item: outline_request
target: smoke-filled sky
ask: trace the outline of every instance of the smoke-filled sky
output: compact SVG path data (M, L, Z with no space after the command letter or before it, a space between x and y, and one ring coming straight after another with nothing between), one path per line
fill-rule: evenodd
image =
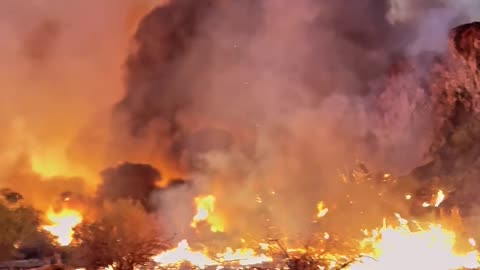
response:
M0 56L2 60L0 64L0 124L3 128L0 137L0 183L14 183L26 191L32 188L23 188L22 179L12 179L12 175L18 175L18 166L29 172L31 162L35 171L41 174L38 178L54 176L79 176L89 178L97 175L98 167L102 167L102 148L85 141L83 146L75 146L76 139L82 131L90 126L92 122L101 121L107 118L114 102L121 97L123 90L123 66L132 35L140 18L160 1L147 0L81 1L41 0L25 1L7 0L0 3ZM88 147L90 152L88 156L76 156L74 147ZM97 136L101 130L97 130L90 136Z
M341 192L334 183L338 171L359 158L374 167L403 174L425 160L431 137L431 126L428 93L422 86L422 68L392 77L392 66L404 58L426 68L428 64L423 55L430 52L443 53L446 48L448 29L456 24L477 18L480 12L478 1L430 0L360 0L356 1L222 0L117 0L27 1L5 0L0 2L0 113L0 124L4 127L0 137L0 182L27 193L39 181L52 181L51 176L74 182L98 183L98 172L123 161L152 164L165 178L176 177L192 179L194 187L171 190L171 194L160 194L154 199L166 209L180 209L178 205L200 193L215 193L220 201L229 198L225 209L244 209L246 214L255 212L255 206L244 200L262 192L277 191L281 199L275 203L274 212L284 210L281 221L293 220L291 215L308 216L315 201ZM177 212L166 214L188 226L189 215ZM95 185L84 184L82 189L91 190Z

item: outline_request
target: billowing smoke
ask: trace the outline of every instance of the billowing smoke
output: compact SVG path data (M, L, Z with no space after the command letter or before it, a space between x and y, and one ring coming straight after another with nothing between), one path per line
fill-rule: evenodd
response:
M427 82L436 58L446 53L449 28L471 18L471 10L453 1L308 1L199 1L179 0L154 10L143 19L135 35L135 46L126 63L126 94L116 106L113 117L115 136L111 143L111 157L128 157L139 162L151 162L173 177L179 175L192 179L193 185L183 194L175 193L161 199L164 210L177 209L180 202L196 194L214 193L222 205L219 210L230 220L235 220L231 227L241 230L244 226L266 227L251 220L260 211L255 197L271 200L269 208L261 210L272 214L272 223L281 224L289 232L305 232L317 200L333 201L348 192L337 183L338 171L360 159L375 169L382 168L398 174L405 173L426 161L434 135L431 94ZM377 219L384 205L368 205L371 217Z
M357 4L325 3L302 1L295 4L264 1L247 1L241 3L208 1L174 1L170 5L158 8L144 18L135 36L136 45L127 62L127 93L115 109L116 130L121 130L114 142L116 154L124 152L136 159L157 162L161 166L170 170L189 171L197 154L218 147L238 150L250 159L255 154L260 136L271 132L278 133L277 139L290 136L295 122L304 121L316 121L325 134L334 133L343 144L366 145L367 149L356 149L348 154L354 157L363 151L384 150L387 143L399 149L388 149L385 164L389 167L412 168L424 153L425 149L415 150L416 146L406 147L418 135L417 128L410 134L393 134L390 141L385 142L385 133L394 129L402 130L416 111L410 108L425 103L427 93L420 84L421 70L406 70L389 82L392 65L405 57L415 56L414 61L428 61L418 56L431 50L438 52L439 48L422 43L423 31L435 31L442 40L434 45L446 50L448 29L464 18L460 12L441 1L425 1L404 6L394 1L363 1ZM438 27L429 21L442 15L441 9L449 10L453 15ZM414 158L399 166L396 156L406 154ZM389 114L403 116L401 123L385 120ZM394 100L389 95L406 95L398 101L406 104L384 104ZM407 18L401 18L401 12L412 14ZM310 139L316 136L313 129ZM422 118L429 112L421 112Z
M247 228L264 228L277 225L287 232L308 234L316 203L322 199L332 206L343 195L358 198L351 210L336 214L348 226L353 214L361 214L354 230L368 222L377 224L385 209L396 208L395 203L371 203L371 198L379 193L376 189L351 189L338 183L339 173L359 160L372 169L402 174L436 157L434 143L445 139L441 123L436 121L438 95L431 90L432 72L444 60L450 27L477 18L480 8L476 0L408 0L317 1L257 0L180 0L162 1L136 0L80 1L36 1L32 5L13 0L0 2L0 38L6 41L1 45L0 82L0 124L4 127L0 142L0 187L7 187L33 199L38 190L30 187L39 183L49 191L42 201L66 191L84 191L93 194L92 189L99 183L98 196L110 198L128 197L142 201L146 205L154 202L170 225L169 232L187 232L193 213L192 200L196 195L215 194L218 204L217 211L224 216L230 233L235 234ZM155 186L161 171L162 181L188 178L188 185L169 185L167 189Z

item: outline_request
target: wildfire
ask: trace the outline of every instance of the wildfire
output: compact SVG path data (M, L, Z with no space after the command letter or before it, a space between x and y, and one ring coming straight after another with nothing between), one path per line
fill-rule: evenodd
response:
M57 241L60 245L65 246L69 245L72 240L73 234L73 228L77 225L82 222L83 218L80 212L70 209L63 209L59 212L55 212L52 207L47 211L46 216L51 225L46 225L42 227L53 235L57 237Z
M203 222L203 221L208 223L212 232L224 232L224 224L222 218L214 214L216 198L212 195L208 195L206 196L200 196L195 198L195 203L197 211L195 216L193 218L191 225L191 227L196 228L198 223Z
M354 264L349 268L352 270L371 270L430 269L440 270L459 269L474 269L480 267L477 258L477 251L473 251L463 254L457 254L454 249L456 240L456 236L454 232L444 229L441 225L435 224L429 225L427 229L423 229L420 225L416 224L414 231L409 225L408 221L398 216L400 225L395 227L385 225L380 229L373 230L369 235L362 243L363 248L370 248L369 256Z
M329 209L327 208L326 207L324 202L322 201L320 201L317 205L317 218L321 218L325 216L328 213Z
M186 239L179 242L176 248L164 252L154 257L153 260L161 266L166 267L173 267L178 266L184 263L187 263L202 269L208 266L216 266L222 264L237 264L242 266L255 265L267 262L271 262L273 259L263 254L257 255L253 249L245 248L247 249L238 249L234 250L227 246L225 253L217 253L216 257L213 258L207 255L207 251L202 252L196 251L192 251Z

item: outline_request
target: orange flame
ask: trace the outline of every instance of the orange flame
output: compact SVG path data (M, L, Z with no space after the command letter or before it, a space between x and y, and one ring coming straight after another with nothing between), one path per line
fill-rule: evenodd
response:
M214 215L216 198L212 195L208 195L206 196L200 196L195 198L195 204L197 209L197 213L193 218L192 223L190 224L192 228L196 228L198 223L203 222L203 221L208 223L212 232L224 232L224 223L221 217Z
M78 211L70 209L63 209L59 212L56 212L50 207L46 214L46 216L51 225L46 225L42 227L53 235L57 237L57 241L60 245L65 246L69 245L71 243L73 235L73 228L77 225L81 223L83 219L82 215Z
M218 263L211 259L207 256L200 252L196 252L192 251L187 241L188 240L181 240L176 248L166 251L154 257L153 261L163 266L168 266L179 265L185 262L189 262L191 264L200 268L204 268L208 266L216 265Z
M366 239L362 242L362 246L372 248L368 259L364 259L352 265L349 270L374 270L387 269L391 270L410 269L433 269L438 270L461 269L476 269L480 266L477 260L478 252L474 250L464 254L458 254L454 251L454 247L456 240L456 236L454 232L444 229L441 225L435 224L431 224L427 229L423 229L417 223L415 231L411 229L407 220L403 219L398 215L400 225L395 227L385 225L380 229L373 230Z
M434 196L432 196L432 200L429 202L423 202L422 207L426 208L429 207L433 206L434 207L439 207L441 203L445 200L446 196L443 190L438 190L437 194Z
M437 193L435 203L435 207L439 207L441 203L445 200L446 196L442 190L439 190Z
M263 254L257 255L253 249L247 248L234 250L228 246L224 253L216 253L216 257L213 258L207 255L207 251L202 252L196 251L192 251L186 239L179 242L177 247L162 253L154 257L153 256L153 261L164 267L173 266L179 266L185 262L202 269L208 266L217 266L221 264L229 264L245 266L252 265L256 265L272 261L272 258Z
M257 255L253 249L247 248L234 250L227 246L225 253L221 253L217 254L218 260L221 262L238 262L238 264L244 266L261 264L267 262L271 262L273 259L263 254Z

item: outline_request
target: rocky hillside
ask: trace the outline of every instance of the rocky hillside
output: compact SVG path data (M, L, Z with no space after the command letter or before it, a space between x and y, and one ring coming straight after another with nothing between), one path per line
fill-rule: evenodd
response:
M449 42L450 47L447 56L437 59L432 66L428 88L432 98L434 132L434 138L430 151L432 159L429 163L413 170L409 177L419 181L422 183L417 195L419 202L432 194L430 189L444 188L449 193L443 207L456 205L460 208L461 214L466 217L472 216L480 202L480 196L477 195L480 185L480 98L479 94L480 66L480 22L472 22L452 29Z

